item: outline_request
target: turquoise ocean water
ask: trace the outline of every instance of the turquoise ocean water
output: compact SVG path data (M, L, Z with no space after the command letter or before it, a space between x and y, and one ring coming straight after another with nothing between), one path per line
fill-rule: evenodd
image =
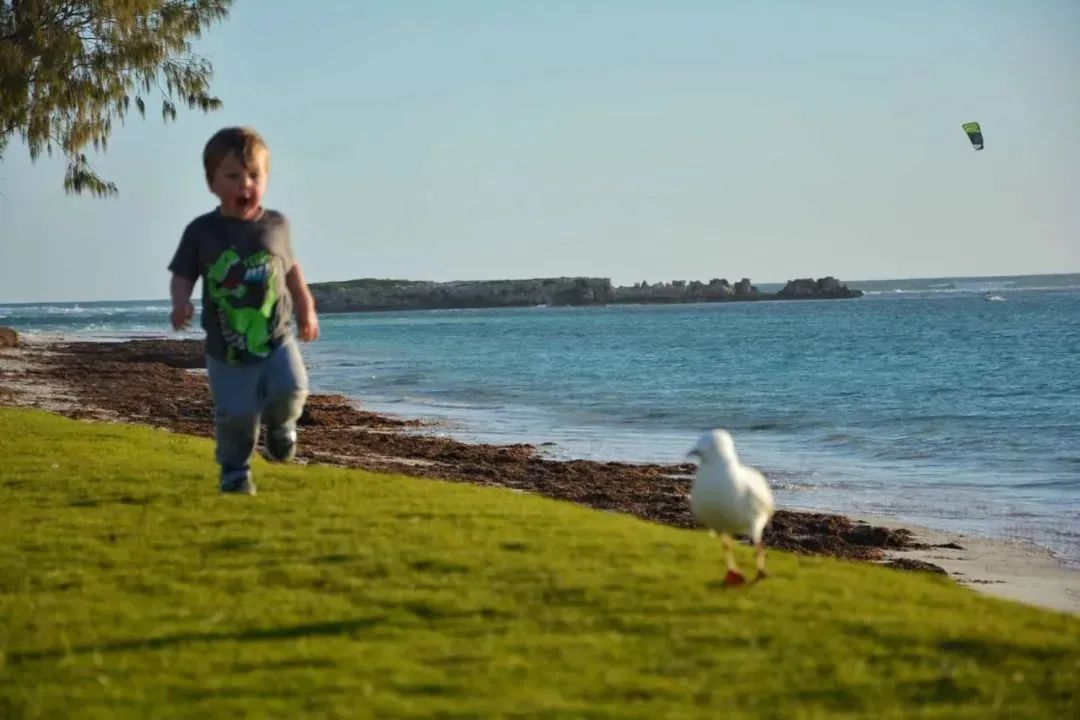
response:
M435 431L468 440L535 443L551 456L680 463L701 429L717 426L731 429L743 459L768 473L782 505L885 515L938 528L1034 541L1080 567L1080 274L1067 275L852 282L868 294L856 300L575 308L541 308L323 315L321 341L304 347L315 391L347 393L368 409L436 421ZM0 324L40 337L104 339L166 335L168 301L0 305Z

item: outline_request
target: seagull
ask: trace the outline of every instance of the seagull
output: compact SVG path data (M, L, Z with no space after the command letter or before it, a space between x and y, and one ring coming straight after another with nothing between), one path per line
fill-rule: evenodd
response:
M765 577L765 554L762 542L762 534L775 509L773 495L762 473L739 462L731 435L723 428L704 432L688 455L698 458L698 469L691 490L691 512L700 523L719 535L725 547L727 570L724 581L728 585L739 585L746 582L746 578L736 567L732 550L732 535L749 535L756 549L757 581Z

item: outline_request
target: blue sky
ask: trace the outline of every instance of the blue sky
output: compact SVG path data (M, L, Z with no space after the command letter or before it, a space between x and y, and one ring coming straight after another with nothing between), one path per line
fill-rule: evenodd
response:
M64 196L60 160L31 162L15 138L0 166L0 302L166 298L168 262L185 223L214 206L202 177L201 149L209 135L223 125L250 124L262 131L274 156L267 204L291 216L295 248L310 282L375 277L445 280L574 275L610 276L616 283L721 277L768 282L830 274L846 279L1080 272L1080 3L1070 0L749 1L383 0L378 2L238 0L230 17L196 43L215 66L214 89L226 105L212 115L182 114L177 123L133 120L115 130L107 153L92 159L97 170L120 185L120 197L108 200ZM974 153L959 126L970 119L982 122L988 147Z

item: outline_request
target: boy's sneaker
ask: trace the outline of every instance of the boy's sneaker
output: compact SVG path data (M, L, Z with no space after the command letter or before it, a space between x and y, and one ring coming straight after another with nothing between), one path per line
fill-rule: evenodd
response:
M222 477L219 483L220 492L224 494L235 494L256 495L256 487L249 474L246 473L242 474L239 473Z
M295 430L276 429L267 431L265 442L265 458L272 462L289 462L294 458L296 450L297 434Z

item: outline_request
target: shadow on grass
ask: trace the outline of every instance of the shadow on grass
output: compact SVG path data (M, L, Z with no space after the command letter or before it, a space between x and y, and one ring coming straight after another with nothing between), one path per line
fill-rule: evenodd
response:
M186 688L172 691L176 698L187 702L198 703L215 700L251 700L257 702L273 698L288 700L295 700L298 691L289 687L241 686ZM466 696L466 689L451 683L428 682L430 683L393 683L393 690L405 696L439 697L448 698ZM355 690L327 685L316 688L308 688L304 690L304 697L309 701L316 697L334 697L349 698Z
M68 505L71 507L87 507L91 508L109 504L135 505L143 506L152 504L159 496L155 494L150 494L137 497L129 494L114 495L116 494L97 497L78 497L69 501Z
M155 650L190 643L232 641L251 642L309 637L354 634L368 630L380 624L384 618L373 617L331 622L305 624L234 632L208 633L183 633L155 638L134 639L101 644L85 644L64 648L10 653L6 659L12 664L42 660L51 660L79 654Z
M1018 657L1026 657L1039 662L1065 661L1069 651L1062 647L1049 647L1040 645L1022 644L1005 641L994 641L981 638L955 638L937 642L938 648L943 651L977 659L982 663L988 665L999 665Z
M1019 643L1006 640L956 637L936 639L932 644L943 657L955 656L972 660L986 667L999 666L1017 658L1024 658L1036 662L1064 662L1070 653L1066 647ZM882 647L902 653L904 648L910 646L910 637L900 628L889 629L881 628L867 622L843 622L838 625L848 634L856 637L872 639Z

